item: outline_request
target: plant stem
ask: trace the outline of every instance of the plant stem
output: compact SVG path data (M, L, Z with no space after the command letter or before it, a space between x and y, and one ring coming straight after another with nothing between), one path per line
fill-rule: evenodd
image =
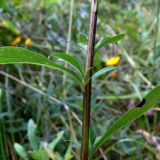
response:
M82 134L81 152L81 156L80 159L83 160L88 160L89 153L89 136L90 118L91 98L91 89L92 81L91 78L85 86L83 94L83 117ZM92 72L94 55L94 49L96 30L97 23L98 7L98 0L97 0L95 4L95 0L91 0L91 7L90 20L89 33L89 37L87 51L86 67L87 79L91 77L92 76Z

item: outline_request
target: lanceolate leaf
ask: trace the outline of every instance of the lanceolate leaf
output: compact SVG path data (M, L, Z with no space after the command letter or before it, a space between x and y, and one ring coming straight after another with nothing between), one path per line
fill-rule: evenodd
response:
M113 70L117 68L114 66L108 66L110 67L106 67L98 71L91 76L93 77L88 78L88 72L86 72L86 79L85 83L87 84L90 79L94 79L97 78L103 74L104 74Z
M84 70L83 70L81 65L77 59L73 56L65 53L59 53L57 52L52 54L48 57L52 57L51 56L59 58L66 62L70 64L74 67L79 71L80 71L80 72L84 78Z
M58 133L56 138L49 144L49 146L53 151L54 149L59 142L60 142L63 137L64 133L64 131L62 131Z
M124 39L125 34L121 34L117 35L113 37L105 37L100 40L95 46L95 52L96 52L101 48L106 46L112 43L114 43L122 39L123 37Z
M24 147L17 143L14 143L14 148L16 152L17 152L19 156L25 160L28 160L28 156L26 151Z
M36 125L32 119L30 119L28 123L28 128L27 133L28 131L27 136L28 134L28 139L33 150L37 150L38 148L38 141L36 135Z
M113 70L117 68L113 66L108 66L110 67L106 67L98 71L94 74L93 74L92 78L96 78L102 75L103 74L104 74Z
M42 55L24 48L16 47L12 47L6 46L8 47L1 47L0 50L0 64L13 64L17 63L34 64L44 66L50 67L64 72L68 74L74 78L81 86L82 84L81 79L76 73L69 69L65 68L65 67L50 60L46 57Z
M151 90L138 105L132 108L116 121L111 127L100 139L93 147L91 150L90 154L91 158L97 150L115 133L120 129L123 127L124 127L129 123L138 118L142 115L149 109L159 103L160 99L160 85L158 85L158 86Z

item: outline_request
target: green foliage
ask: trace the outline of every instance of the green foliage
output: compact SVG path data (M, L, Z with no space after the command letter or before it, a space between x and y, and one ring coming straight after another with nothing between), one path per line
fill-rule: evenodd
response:
M87 45L88 41L88 37L83 33L80 33L78 37L78 43L80 44Z
M73 156L71 152L71 148L69 147L67 150L66 154L65 155L65 160L69 160L73 159Z
M15 64L13 65L0 66L0 96L1 100L0 105L0 159L7 160L8 155L12 155L13 159L18 160L25 154L31 159L41 160L51 158L55 155L58 160L69 159L76 159L80 146L79 141L81 134L81 123L82 99L78 86L83 86L88 79L83 77L85 64L84 61L86 54L88 39L86 33L88 34L89 5L89 1L85 2L81 1L74 4L74 10L70 52L66 57L65 50L67 41L69 18L69 11L70 1L58 0L30 0L26 1L16 0L0 0L0 46L9 46L15 38L21 34L22 40L16 46L29 48L27 49L9 48L5 47L5 53L1 52L3 48L0 48L1 60L1 64ZM158 137L160 131L159 122L159 106L151 110L151 115L147 112L133 124L127 126L112 138L108 138L113 135L113 127L110 131L111 123L116 122L114 126L119 126L114 131L122 127L122 120L115 121L120 115L125 114L130 106L134 106L140 98L145 96L150 90L152 76L153 54L154 56L153 39L156 33L155 28L157 18L155 13L157 6L157 0L135 1L108 1L102 0L100 3L100 15L98 18L98 29L96 38L101 41L96 41L95 48L97 52L94 58L94 73L101 73L93 83L92 87L93 91L92 102L92 116L93 124L90 135L90 147L93 147L91 153L95 149L96 145L108 142L94 157L96 160L105 154L107 159L141 159L156 159L157 154L156 147L152 146L149 140L145 139L144 135L138 135L137 130L142 129L148 132L151 138L154 135ZM160 81L159 67L160 69L159 46L160 35L158 31L156 47L157 55L154 72L154 79L157 85ZM112 68L106 68L105 63L110 57L119 55L122 58L117 68L112 70L114 72L104 72ZM23 134L29 132L26 124L30 118L35 120L33 127L37 127L34 135L35 143L29 142L29 137ZM65 87L62 84L63 76L57 69L68 74L74 79L76 83L69 78ZM67 111L63 107L64 103L68 105L72 124L68 121ZM66 58L62 58L53 55L51 61L47 57L53 53L57 53ZM17 155L12 145L16 142L18 150L23 153ZM26 38L30 38L32 42L28 47L24 45ZM124 33L128 36L118 43L117 41L123 38L123 34L117 33ZM21 50L22 56L13 57L19 53L18 50ZM65 61L69 64L66 69L64 65ZM29 64L37 64L35 65L22 65L18 63ZM8 55L11 59L3 58ZM26 61L21 62L23 56ZM96 135L105 135L97 138ZM63 92L66 92L67 97L65 97ZM49 145L53 144L53 150ZM30 59L33 55L35 60ZM38 62L40 59L44 63ZM37 149L33 150L33 146ZM44 142L45 140L51 143ZM137 142L137 135L139 138Z
M158 104L160 100L160 85L150 91L144 98L140 104L135 107L132 108L116 121L108 130L98 141L99 142L96 142L91 150L91 158L93 155L108 139L109 138L116 132L123 127L124 127L129 123L138 118L142 115L148 110L152 107Z
M21 144L15 143L14 145L15 151L16 149L17 154L25 160L28 160L27 152L26 151L23 147L24 146L19 145Z
M9 31L15 34L16 35L20 34L20 32L11 22L7 21L3 20L5 21L1 21L0 23L0 27L4 28Z
M116 69L116 67L112 66L108 66L110 67L106 67L100 70L93 74L92 78L94 79L97 78L102 75L108 72L112 71Z
M95 52L96 52L103 47L107 46L112 43L114 43L120 40L125 37L125 34L121 34L111 37L104 37L96 43L95 48Z
M73 77L78 83L78 84L82 85L81 78L76 73L71 70L66 68L59 64L55 63L44 56L40 54L34 52L23 48L15 47L1 47L0 50L0 64L13 64L17 63L34 64L49 67L57 69L66 73Z
M36 135L36 125L35 125L33 120L31 118L28 123L28 134L27 132L29 142L30 142L31 147L33 150L37 150L38 146L38 141Z
M40 145L38 150L34 150L30 152L32 153L30 153L32 158L34 159L32 160L43 160L44 159L49 160L49 153L48 155L46 151L43 146L44 145Z
M14 144L14 148L18 155L25 160L28 160L30 156L31 157L35 160L49 160L49 158L53 159L54 160L57 156L54 152L55 148L62 139L64 134L64 131L59 132L55 138L48 144L47 142L42 142L38 141L38 137L36 135L37 128L36 125L32 119L30 119L28 123L27 136L28 134L29 148L30 146L31 150L27 151L26 150L23 146L17 143ZM69 154L70 153L65 153L68 154ZM66 156L68 157L70 155ZM67 152L69 152L68 150Z
M84 78L84 69L79 62L75 57L70 55L66 53L54 53L52 54L48 57L52 57L52 56L60 59L61 60L62 60L70 64L74 67L80 72L82 77Z
M7 1L3 0L1 0L0 3L0 7L4 9L7 9Z
M55 53L50 55L49 58L52 56L56 57L60 61L62 60L70 64L78 70L81 74L81 75L76 73L73 71L67 68L66 68L62 65L56 63L50 60L44 56L35 52L23 48L15 47L1 47L0 50L0 64L14 64L19 63L28 64L32 64L44 66L54 68L58 70L62 71L68 74L74 78L79 85L80 83L81 88L85 87L82 85L86 83L84 80L85 76L84 69L75 57L67 54L65 53ZM93 78L96 78L101 75L115 69L115 67L107 67L97 72L93 75ZM88 79L85 80L88 81Z
M62 131L58 133L56 138L49 144L49 147L53 150L54 150L56 146L60 141L63 137L64 133L64 131Z

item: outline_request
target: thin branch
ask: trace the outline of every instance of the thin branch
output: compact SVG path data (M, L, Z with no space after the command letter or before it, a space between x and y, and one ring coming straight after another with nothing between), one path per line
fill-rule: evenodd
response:
M82 132L82 136L81 153L81 160L88 160L89 153L89 136L90 118L91 98L91 89L92 81L90 77L92 76L93 63L94 55L94 49L96 30L97 23L98 5L98 0L95 4L95 0L91 0L91 7L90 20L89 33L89 37L87 51L86 68L86 72L88 72L87 77L88 75L87 79L90 79L86 85L85 86L84 92L83 95L83 119Z

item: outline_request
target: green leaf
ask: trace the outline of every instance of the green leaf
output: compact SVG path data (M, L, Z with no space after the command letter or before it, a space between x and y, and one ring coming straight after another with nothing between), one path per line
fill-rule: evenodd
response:
M28 134L28 139L33 150L37 150L38 148L38 141L36 135L36 126L33 120L31 118L28 123L28 128L27 132L28 130L27 136Z
M26 150L25 151L24 147L17 143L14 143L14 148L18 155L25 160L28 160L28 156Z
M149 145L145 143L140 140L136 139L127 138L125 139L121 139L118 141L109 146L103 153L105 155L109 154L107 153L109 152L114 149L115 149L116 145L120 145L122 143L129 142L133 143L134 146L136 146L134 144L139 145L143 148L147 149L149 152L155 155L158 154L156 150L156 149L153 148ZM97 158L96 159L96 160L100 160L103 155L102 154Z
M106 67L98 71L94 74L93 74L92 78L96 78L100 76L101 76L101 75L116 69L118 67L110 66L108 67Z
M46 145L43 146L45 150L48 155L49 158L53 160L57 159L55 157L55 155L52 149Z
M53 151L56 146L60 141L63 137L64 133L64 131L62 131L58 133L56 139L53 140L49 145L49 146Z
M30 158L31 156L33 160L49 160L49 157L47 152L42 144L41 143L38 149L39 150L33 151L31 151L30 154L31 155Z
M105 37L103 38L99 41L98 42L95 46L95 52L96 52L101 48L106 46L112 43L114 43L122 39L123 37L124 39L125 34L121 34L117 35L113 37Z
M82 69L82 67L78 60L77 61L76 57L73 56L65 53L61 53L57 52L52 54L48 57L52 57L51 56L59 58L64 61L70 64L74 67L82 74L82 75L84 79L84 69Z
M90 154L91 158L97 150L115 133L123 127L124 127L129 123L138 118L141 116L152 107L156 105L160 100L160 85L158 85L147 94L142 101L142 102L135 107L132 108L118 119L111 127L100 139L93 147L91 150Z
M43 8L51 5L55 5L54 4L59 2L59 0L41 0L39 4L41 8L42 7Z
M86 73L85 80L85 84L87 84L90 79L94 79L100 76L105 73L109 72L117 68L114 66L110 66L105 68L104 68L98 71L89 78L88 77L89 69ZM90 67L90 69L91 69L91 68Z
M73 158L71 146L69 146L65 154L65 158L63 159L68 160L72 160Z
M0 27L2 27L8 30L17 35L21 33L20 32L10 21L8 21L2 20L4 21L0 21Z
M78 43L80 44L87 45L88 41L88 37L83 33L80 33L78 36Z
M137 93L130 93L132 94L120 95L110 95L98 96L97 98L101 100L105 99L106 100L114 100L112 101L116 100L120 99L118 100L123 99L121 100L128 99L138 99L139 98ZM149 91L147 90L142 92L141 93L142 96L146 95Z
M44 66L54 68L61 71L66 73L76 80L76 82L82 86L82 82L80 77L76 73L69 69L65 68L65 67L50 60L46 57L42 55L24 48L16 47L12 47L9 46L5 47L0 47L0 64L12 64L19 63L28 64L32 64Z
M92 147L95 142L96 138L96 132L95 127L91 122L90 127L89 137L90 139L90 149Z
M78 37L78 47L79 45L82 49L83 47L83 49L86 53L87 51L88 38L84 33L80 33Z
M7 3L9 3L5 0L1 0L0 3L0 8L7 9Z

